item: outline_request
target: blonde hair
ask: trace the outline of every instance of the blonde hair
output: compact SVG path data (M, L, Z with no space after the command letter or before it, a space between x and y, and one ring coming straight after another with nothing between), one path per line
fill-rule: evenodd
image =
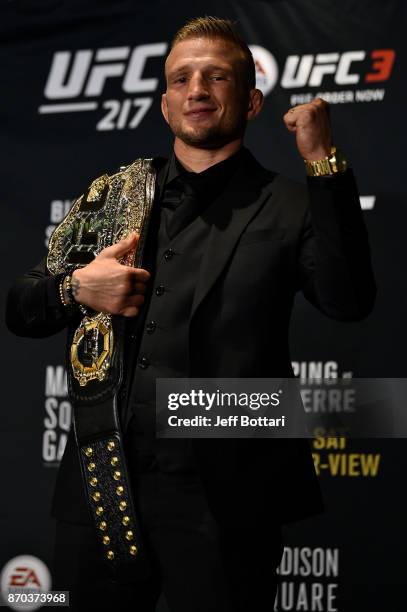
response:
M203 38L214 39L218 38L230 42L241 51L245 68L246 79L249 89L255 88L256 82L256 70L252 54L247 44L241 37L232 21L212 16L196 17L190 20L176 32L170 46L170 50L178 43L190 38Z

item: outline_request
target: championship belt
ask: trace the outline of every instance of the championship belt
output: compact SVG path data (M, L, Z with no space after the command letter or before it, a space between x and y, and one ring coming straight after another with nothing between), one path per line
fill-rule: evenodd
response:
M144 556L125 457L118 413L117 397L123 378L123 349L124 317L88 311L81 306L82 318L79 325L70 326L68 333L68 387L73 406L73 423L86 495L104 558L113 569L140 562ZM75 201L69 213L53 233L50 240L47 266L51 274L68 273L91 262L103 249L114 244L135 230L140 236L136 250L126 255L120 262L126 265L140 267L154 196L156 172L151 160L139 159L113 176L104 175L93 181L87 191Z

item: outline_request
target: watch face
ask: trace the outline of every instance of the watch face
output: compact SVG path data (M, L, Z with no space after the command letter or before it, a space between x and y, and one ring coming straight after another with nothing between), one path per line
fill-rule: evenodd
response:
M336 164L337 163L339 151L338 150L335 146L332 146L331 148L331 152L329 158L328 158L330 163Z
M329 158L329 162L332 168L333 172L337 173L338 172L344 172L347 167L347 162L345 156L336 147L332 147L331 153L331 157Z

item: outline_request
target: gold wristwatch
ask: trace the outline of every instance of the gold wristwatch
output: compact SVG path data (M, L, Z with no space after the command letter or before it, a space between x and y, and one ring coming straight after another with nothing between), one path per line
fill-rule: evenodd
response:
M330 155L322 159L314 161L304 160L305 165L308 176L329 176L345 172L347 168L347 161L343 153L334 146L332 145Z

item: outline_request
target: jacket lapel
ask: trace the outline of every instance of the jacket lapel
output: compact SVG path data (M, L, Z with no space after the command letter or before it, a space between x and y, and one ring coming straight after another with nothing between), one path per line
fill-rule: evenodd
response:
M270 195L274 173L264 169L246 148L241 164L227 189L203 216L205 220L210 221L212 225L206 249L201 262L190 315L191 319L226 265L233 252L235 246L242 233Z

